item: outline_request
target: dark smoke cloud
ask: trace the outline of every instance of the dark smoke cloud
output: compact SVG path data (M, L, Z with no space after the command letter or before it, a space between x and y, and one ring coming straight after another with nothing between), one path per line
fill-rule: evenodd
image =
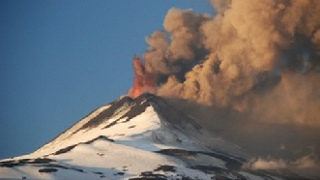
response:
M204 37L200 32L201 25L211 18L207 15L199 15L190 10L183 11L174 7L167 14L164 21L164 31L157 31L150 35L146 40L149 45L148 51L143 56L146 68L147 71L157 75L158 79L158 83L164 83L169 76L173 75L181 80L184 79L184 75L191 70L193 66L203 60L207 53L202 42Z
M242 146L257 157L248 163L246 168L257 169L279 169L288 168L294 170L313 171L319 179L320 135L320 82L320 1L316 0L210 0L215 9L216 15L198 14L191 10L182 10L175 8L169 10L164 20L164 29L153 33L145 39L149 45L147 52L143 56L146 73L156 79L157 89L156 94L167 98L168 101L189 114L216 135Z
M146 71L156 77L158 86L157 94L161 96L183 99L199 103L203 105L220 108L228 108L238 112L248 113L252 119L281 123L320 124L319 116L316 111L320 108L320 88L317 82L320 74L319 62L320 48L320 4L318 0L287 0L259 1L245 0L237 1L211 0L217 13L213 15L195 13L191 10L182 10L174 8L168 11L164 21L164 30L155 32L146 39L149 46L148 50L143 56L145 63Z

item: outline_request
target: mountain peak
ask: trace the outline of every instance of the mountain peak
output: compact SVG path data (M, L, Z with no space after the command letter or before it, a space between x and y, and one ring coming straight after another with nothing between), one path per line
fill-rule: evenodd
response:
M248 171L242 168L248 157L240 148L208 133L193 117L171 105L165 98L146 93L134 99L126 96L120 98L95 110L51 141L43 146L33 153L26 155L0 161L0 178L55 179L139 179L259 179L277 179L275 174Z

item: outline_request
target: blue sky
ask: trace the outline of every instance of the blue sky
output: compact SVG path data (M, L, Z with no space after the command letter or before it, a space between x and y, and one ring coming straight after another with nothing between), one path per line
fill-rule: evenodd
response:
M133 74L132 67L132 58L134 54L141 55L146 49L145 37L149 35L155 30L163 29L162 25L166 12L173 7L184 9L192 8L197 12L214 13L207 0L175 0L153 1L143 0L127 1L121 0L107 1L67 0L47 1L1 0L0 5L0 105L0 158L10 157L32 152L72 125L90 112L100 106L116 99L127 92L132 84Z

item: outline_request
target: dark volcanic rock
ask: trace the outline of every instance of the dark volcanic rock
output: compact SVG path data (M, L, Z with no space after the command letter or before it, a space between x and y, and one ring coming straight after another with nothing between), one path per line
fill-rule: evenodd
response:
M52 154L53 155L57 155L61 154L66 153L75 148L77 145L82 144L90 144L97 140L102 139L102 140L106 140L112 142L113 142L115 141L105 136L100 135L100 136L97 137L91 140L81 143L80 143L66 147L67 148L63 148L59 150Z
M133 101L133 99L129 97L124 97L117 101L115 101L110 104L111 106L107 109L101 112L100 114L93 118L82 127L78 130L90 128L95 127L99 125L105 120L109 118L115 114L116 110L118 110L118 109L126 104L130 105Z
M230 170L240 170L241 166L242 168L243 162L246 160L242 159L236 158L226 154L209 152L195 151L189 151L181 149L163 149L155 152L159 153L176 157L195 157L199 154L207 155L208 156L223 160L225 163L226 161L226 167Z
M39 169L38 172L43 173L48 173L57 172L58 170L59 169L51 168L42 168L44 169Z
M84 143L85 144L90 144L97 140L105 140L110 142L114 142L114 140L102 135L101 135L97 137Z
M65 148L63 148L59 150L54 153L53 154L53 155L57 155L62 154L68 152L77 146L78 145L72 145L70 146L69 146Z
M27 164L44 164L56 161L51 159L45 158L37 158L35 159L25 159L15 160L11 160L0 162L0 167L6 167L21 166Z
M207 166L201 165L197 165L195 166L191 166L190 168L199 170L207 174L208 174L220 173L226 170L223 169L215 166Z
M144 94L131 101L130 107L131 109L123 115L116 120L109 124L105 127L103 128L109 128L117 124L120 119L127 118L123 123L130 121L133 118L141 114L145 111L147 107L151 105L150 103L153 98L155 98L155 96L151 94L145 93L147 94Z
M174 166L166 165L162 165L160 166L153 171L157 171L170 172L176 172L176 168Z

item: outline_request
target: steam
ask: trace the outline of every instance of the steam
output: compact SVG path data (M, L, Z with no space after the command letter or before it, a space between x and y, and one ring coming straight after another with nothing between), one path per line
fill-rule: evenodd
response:
M319 175L320 165L314 159L314 155L310 154L305 156L304 156L294 161L289 161L281 159L271 158L266 158L268 159L261 158L253 159L248 162L242 166L243 169L256 170L269 170L283 171L290 170L293 172L305 175L311 179L318 179Z
M143 57L146 73L153 77L157 88L156 94L162 96L183 99L211 107L228 108L240 112L247 112L254 118L263 116L262 120L283 123L320 124L319 117L316 112L320 107L320 88L317 82L320 74L319 68L320 44L320 3L316 0L290 0L256 1L247 0L235 1L229 1L211 0L217 13L213 16L208 14L198 14L191 10L182 10L175 8L169 10L164 20L164 30L155 32L145 39L149 46ZM281 118L275 117L278 113L282 114Z
M245 165L244 167L245 169L260 170L269 170L282 169L287 168L287 164L284 160L278 159L269 159L267 160L260 158L259 159L253 160Z
M292 169L304 169L313 168L318 166L319 167L315 161L313 155L306 155L294 161L288 161L281 159L270 158L266 159L262 158L253 159L245 164L243 166L244 169L261 170L275 170L291 168Z

